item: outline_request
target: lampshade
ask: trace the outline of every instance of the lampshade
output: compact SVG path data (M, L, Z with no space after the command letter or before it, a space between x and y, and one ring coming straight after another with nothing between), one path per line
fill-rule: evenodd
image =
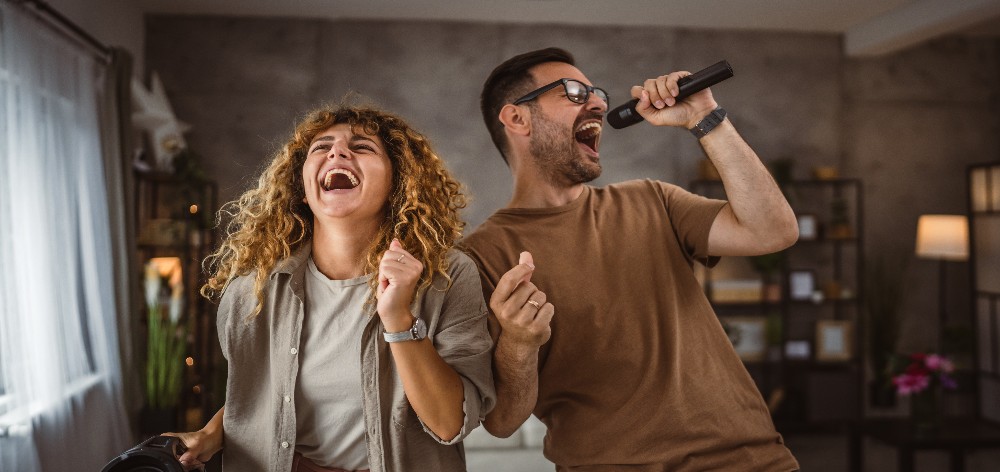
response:
M916 253L918 257L959 261L967 260L969 255L968 232L968 225L966 216L960 215L931 215L921 215L918 221L916 248Z

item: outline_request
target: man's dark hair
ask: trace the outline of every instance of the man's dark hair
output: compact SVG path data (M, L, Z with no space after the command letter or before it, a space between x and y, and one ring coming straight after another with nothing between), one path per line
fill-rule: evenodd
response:
M503 106L511 102L521 95L528 93L528 89L532 84L532 77L528 70L537 65L549 62L560 62L574 65L574 58L570 53L560 48L551 47L525 53L512 57L495 68L484 83L480 105L484 120L494 144L500 152L505 162L507 162L508 145L504 131L504 126L499 120L498 115Z

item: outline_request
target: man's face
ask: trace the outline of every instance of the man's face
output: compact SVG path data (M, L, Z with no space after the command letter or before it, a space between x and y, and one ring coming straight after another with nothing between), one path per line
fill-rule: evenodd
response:
M561 85L542 94L530 103L532 127L529 144L529 150L538 165L551 181L572 184L589 182L600 176L599 146L604 114L607 110L607 104L592 92L585 104L577 104L566 98L565 90ZM565 63L552 62L538 65L531 70L535 87L540 87L562 78L574 79L592 85L576 67Z

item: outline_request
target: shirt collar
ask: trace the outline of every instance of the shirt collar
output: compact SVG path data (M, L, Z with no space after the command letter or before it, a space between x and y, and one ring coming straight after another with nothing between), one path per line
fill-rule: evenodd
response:
M272 277L276 274L292 274L299 271L304 268L307 261L311 253L311 239L302 243L300 247L294 250L290 256L278 262L270 274Z

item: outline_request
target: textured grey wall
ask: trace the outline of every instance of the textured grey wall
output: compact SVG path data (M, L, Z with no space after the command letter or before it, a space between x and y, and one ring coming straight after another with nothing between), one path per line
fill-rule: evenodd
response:
M804 171L814 163L837 164L840 156L839 118L842 106L840 46L837 37L827 35L727 33L641 28L587 28L560 26L545 27L433 22L361 22L165 16L147 18L149 66L161 75L179 117L193 125L188 141L205 157L209 172L220 181L224 199L235 198L276 145L288 135L297 116L320 103L334 101L353 91L401 115L430 137L455 174L466 184L474 199L465 216L473 227L506 202L510 191L509 173L489 139L479 114L478 97L482 82L494 66L512 54L557 44L572 51L588 78L610 91L613 105L625 101L631 84L679 68L698 69L725 58L732 62L738 78L715 87L716 98L727 107L734 122L764 158L795 157ZM694 177L702 152L684 131L639 125L618 132L608 127L601 143L605 174L597 184L646 177L685 183Z
M765 161L786 157L795 160L795 177L808 178L814 165L836 165L844 176L864 179L867 256L894 251L912 255L917 216L924 213L963 213L965 209L965 166L999 158L1000 47L995 40L948 39L884 58L852 61L843 57L838 35L605 27L537 26L435 22L392 22L166 16L147 17L147 65L160 74L179 117L194 126L187 140L205 159L206 170L219 181L223 199L233 199L246 188L275 147L288 136L297 117L317 104L338 100L352 90L401 115L429 136L456 176L466 184L473 199L464 216L473 228L510 198L510 178L481 121L477 102L481 84L492 68L503 59L529 49L553 45L569 48L590 80L611 92L613 106L625 100L630 85L678 68L694 70L728 58L737 76L713 88L718 101L728 109L732 121ZM606 127L601 150L605 172L597 184L647 177L685 184L695 178L702 151L686 132L640 124L619 132ZM917 328L935 316L937 272L935 263L911 258L907 312L911 316L905 349L933 345L934 333ZM968 314L967 264L950 265L951 299L955 313Z

